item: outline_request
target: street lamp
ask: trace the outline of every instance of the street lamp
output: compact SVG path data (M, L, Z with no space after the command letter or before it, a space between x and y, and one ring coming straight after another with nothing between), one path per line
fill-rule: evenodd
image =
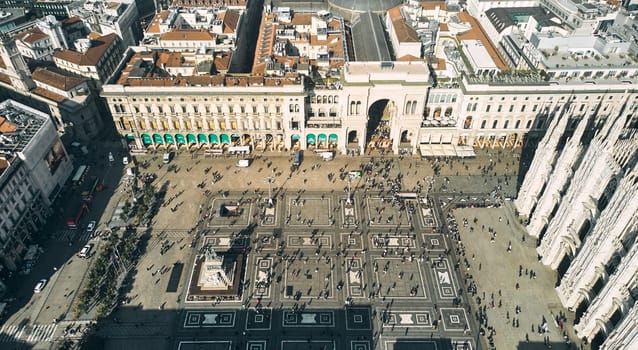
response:
M272 187L271 185L273 181L274 180L272 176L268 176L267 178L266 176L266 181L268 182L269 188L268 203L271 208L273 205L272 191Z

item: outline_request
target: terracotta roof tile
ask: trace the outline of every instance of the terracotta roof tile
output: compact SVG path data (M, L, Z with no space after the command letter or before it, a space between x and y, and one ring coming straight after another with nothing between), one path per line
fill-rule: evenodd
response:
M32 74L32 78L35 80L54 87L63 91L68 91L85 82L86 78L65 71L55 67L40 68L35 70Z
M468 40L480 40L483 44L485 48L496 65L500 70L509 70L508 66L500 56L497 52L493 44L489 39L487 35L483 32L482 28L477 20L473 17L467 13L463 12L459 12L458 17L461 21L470 23L472 29L469 30L457 36L457 41Z
M160 23L165 20L168 16L170 12L167 10L159 12L155 15L148 27L146 31L146 33L153 34L160 34Z
M182 54L178 52L161 52L157 60L156 65L160 67L166 66L167 67L179 67L181 66L182 58Z
M225 53L220 56L215 56L214 60L214 64L215 68L219 71L228 70L229 68L230 63L231 55L227 53Z
M424 10L435 10L437 6L443 11L447 11L446 3L443 1L424 1L419 3Z
M207 31L201 30L175 30L161 34L160 39L164 41L210 41L215 40L215 35Z
M398 58L397 61L409 62L410 61L422 61L424 60L419 57L418 57L408 54L409 55L405 55Z
M440 23L439 26L440 31L445 31L445 32L449 31L449 28L447 23Z
M64 19L61 22L63 27L64 26L71 25L75 23L80 22L82 21L81 17L77 16L73 16L75 17L71 17Z
M118 38L117 34L111 33L92 41L92 45L84 54L70 50L64 50L55 52L53 57L66 61L82 66L95 66L110 46L112 46Z
M16 131L17 127L3 116L0 116L0 133L11 133Z
M15 38L24 42L30 44L48 37L48 35L44 33L37 27L34 27L30 29L22 32L16 35Z
M392 22L393 28L399 42L419 42L418 36L415 30L410 26L406 23L401 13L400 9L403 5L399 5L395 7L388 10L388 14Z
M314 14L310 13L296 13L295 15L294 13L291 22L292 25L311 25Z
M226 33L235 33L237 30L237 28L240 16L239 12L234 10L228 10L223 13L223 25L224 23L223 32Z
M31 91L33 92L33 93L40 96L47 98L58 103L64 102L67 98L61 95L39 87L37 87Z

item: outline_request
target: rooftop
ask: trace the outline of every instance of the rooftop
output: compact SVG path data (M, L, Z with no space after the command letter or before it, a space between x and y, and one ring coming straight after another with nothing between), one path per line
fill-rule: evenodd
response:
M477 40L481 41L486 51L498 69L503 70L509 70L508 66L500 56L492 43L484 32L481 26L476 19L467 13L463 12L459 12L457 15L460 21L470 23L471 29L457 36L458 42L465 40Z
M85 53L69 50L58 51L54 53L54 58L70 62L80 66L94 66L97 64L104 54L113 44L118 38L117 34L111 33L91 41L91 47L88 48Z
M420 42L417 33L411 26L407 24L401 12L402 4L389 10L388 13L392 22L393 28L399 42Z
M16 152L22 152L29 143L33 137L47 120L47 116L29 107L11 100L5 100L0 105L0 154L8 155L12 158Z
M180 7L203 7L216 8L239 7L246 7L246 0L173 0L172 5Z
M508 8L505 7L501 8L492 8L487 10L485 14L490 21L499 33L509 27L517 25L521 23L527 23L530 17L534 17L534 18L540 27L562 27L561 21L557 19L556 16L547 10L541 7L520 7Z
M175 65L182 61L182 53L168 53L160 51L146 51L134 53L120 73L116 83L117 85L137 87L145 86L164 87L172 86L176 87L233 86L237 87L260 86L281 86L300 85L303 81L298 75L292 74L279 77L253 76L238 76L223 74L211 74L195 70L204 66L198 61L199 68L193 64L193 75L171 75L166 68L170 65ZM211 58L217 71L221 71L227 69L230 59L230 54L220 53Z
M37 68L32 74L32 78L35 80L51 86L63 91L68 91L87 81L86 78L76 75L53 66L43 68Z
M22 41L26 43L31 44L48 37L48 35L44 33L43 33L37 26L20 33L15 36L15 39Z
M215 35L207 31L203 30L175 30L161 34L160 40L167 41L211 41L215 40Z

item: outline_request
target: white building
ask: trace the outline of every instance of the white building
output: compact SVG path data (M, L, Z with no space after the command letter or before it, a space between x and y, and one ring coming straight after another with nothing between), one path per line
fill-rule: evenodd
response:
M73 167L68 155L49 116L36 110L11 100L0 103L0 248L0 258L5 267L15 271L32 236L45 222L51 211L51 205L72 172Z
M104 1L102 0L86 0L73 3L68 6L68 13L69 17L78 16L92 31L96 31L104 36L113 33L119 37L125 46L133 46L138 44L142 35L135 1L131 0Z

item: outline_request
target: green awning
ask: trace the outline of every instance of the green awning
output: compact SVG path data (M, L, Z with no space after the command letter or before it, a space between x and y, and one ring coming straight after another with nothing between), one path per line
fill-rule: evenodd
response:
M221 134L220 139L222 144L225 143L229 144L230 142L230 138L228 134Z
M308 134L307 137L307 144L312 145L314 145L316 142L316 136L313 134Z
M180 134L176 134L175 137L178 144L186 144L186 139L185 139L184 135Z
M338 138L339 137L335 134L330 134L328 138L329 142L337 142Z
M188 143L197 143L197 139L195 135L191 134L187 134L187 137Z
M219 143L219 140L218 135L214 134L211 134L210 133L209 138L210 143L214 143L215 144Z
M298 141L300 139L300 135L296 134L293 134L291 137L292 140L294 141Z
M235 133L234 132L231 136L234 138L238 138L241 136L239 134Z
M318 141L321 142L326 142L327 138L325 134L319 134L318 137Z
M197 138L200 143L207 143L208 141L208 139L205 134L199 134L198 133Z
M163 140L162 136L158 134L154 134L153 137L154 143L159 144L163 144Z
M165 134L164 136L164 140L165 140L167 144L173 144L175 143L173 135L169 134Z
M152 138L147 134L142 134L141 136L143 144L146 145L150 145L154 142L152 142Z
M129 140L134 140L135 138L135 136L131 134L127 134L129 135L126 135L126 139Z

